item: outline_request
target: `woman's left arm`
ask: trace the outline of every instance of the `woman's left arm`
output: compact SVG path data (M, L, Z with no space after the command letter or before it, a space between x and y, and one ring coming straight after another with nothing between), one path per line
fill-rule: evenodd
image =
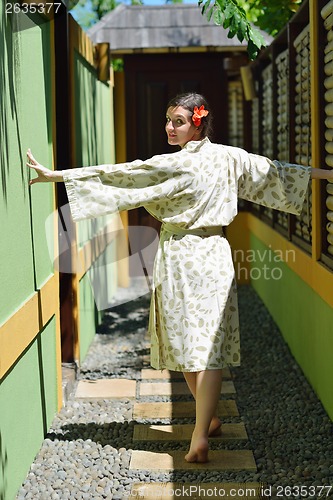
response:
M311 171L311 178L314 179L321 179L332 180L333 182L333 169L329 170L322 169L318 168L312 168Z
M238 178L238 196L246 200L271 208L299 215L302 210L306 193L308 188L309 179L322 179L333 180L333 169L328 170L270 160L268 158L238 149L238 161L236 159L236 163ZM234 154L235 159L237 158L236 154Z

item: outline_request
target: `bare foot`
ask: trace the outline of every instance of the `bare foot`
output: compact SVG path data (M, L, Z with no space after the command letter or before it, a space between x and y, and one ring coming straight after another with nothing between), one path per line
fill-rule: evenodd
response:
M219 436L223 433L222 432L221 426L222 424L220 420L217 416L214 416L212 419L209 429L208 434L209 437L214 437Z
M199 438L195 438L193 434L192 437L191 444L189 452L185 456L185 460L188 462L204 463L208 462L208 448L209 450L208 442L208 438L203 437Z

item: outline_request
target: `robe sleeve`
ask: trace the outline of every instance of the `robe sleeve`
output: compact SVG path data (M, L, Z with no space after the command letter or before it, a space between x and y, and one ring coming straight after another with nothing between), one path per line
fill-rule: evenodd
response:
M93 218L103 215L115 213L119 211L137 208L156 201L156 202L176 196L181 194L191 182L191 174L181 167L181 163L177 157L177 153L162 155L157 155L146 161L136 160L134 162L78 168L63 171L66 188L73 220L77 222L84 219Z
M299 215L302 209L310 178L311 171L311 167L273 161L265 157L249 153L238 148L239 158L235 167L237 172L238 184L238 196L243 199L274 209Z

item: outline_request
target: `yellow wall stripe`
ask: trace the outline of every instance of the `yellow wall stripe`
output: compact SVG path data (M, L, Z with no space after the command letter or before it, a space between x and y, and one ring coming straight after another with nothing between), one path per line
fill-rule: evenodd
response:
M80 281L88 270L92 265L105 250L110 243L119 236L118 231L122 229L121 221L119 217L114 217L114 219L99 232L95 237L90 240L80 249L78 258L79 262L79 266L80 272L78 275L78 280Z
M0 328L0 378L2 378L13 365L42 329L55 314L58 314L59 306L59 294L58 277L54 274L43 286L40 290L34 293L31 298L26 301L23 306L8 319Z
M248 213L247 216L247 228L264 243L274 251L278 251L280 256L289 255L285 252L293 251L295 258L288 260L287 265L323 299L328 304L333 308L333 275L332 271L326 268L321 262L312 260L312 257L285 238L269 226L253 215Z

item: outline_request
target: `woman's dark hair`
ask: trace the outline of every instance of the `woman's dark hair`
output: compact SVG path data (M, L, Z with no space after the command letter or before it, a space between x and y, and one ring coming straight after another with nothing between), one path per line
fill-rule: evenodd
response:
M193 114L195 105L199 108L204 104L204 108L210 113L205 117L203 117L201 122L202 130L202 136L210 138L212 131L212 124L213 118L211 110L209 105L205 97L200 94L191 92L178 95L169 101L166 108L173 107L181 106L189 111Z

